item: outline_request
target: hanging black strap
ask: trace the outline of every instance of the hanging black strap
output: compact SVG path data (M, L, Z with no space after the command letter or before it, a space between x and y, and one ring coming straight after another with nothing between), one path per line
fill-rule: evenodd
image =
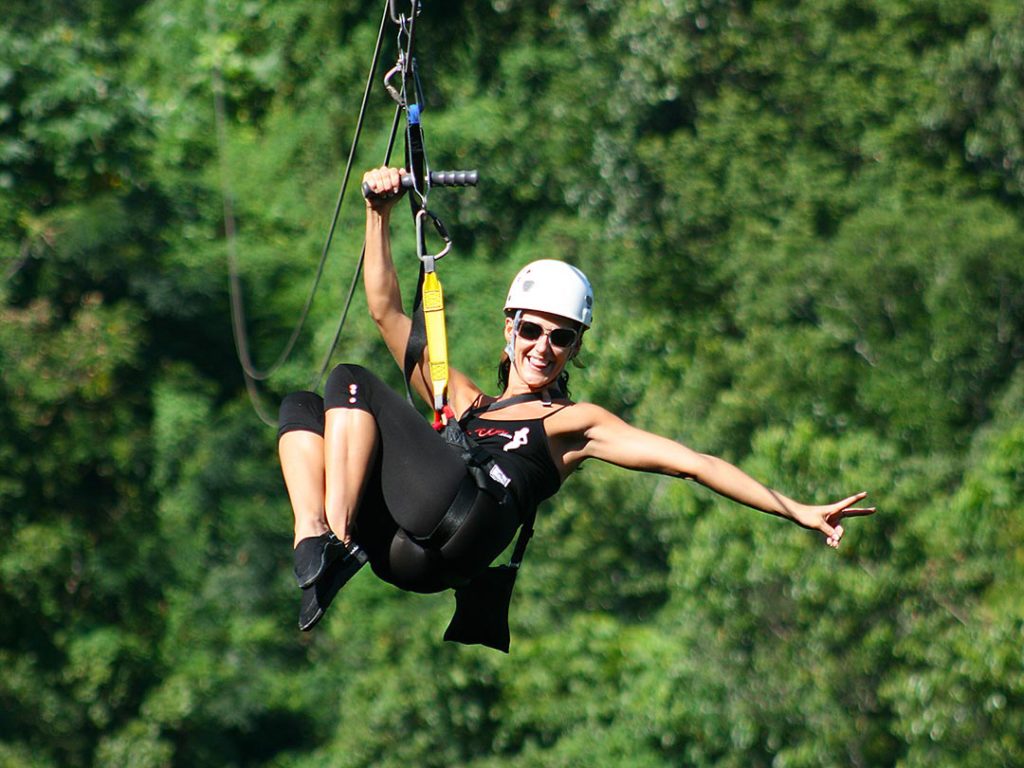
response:
M393 18L407 34L407 46L400 51L399 65L402 69L402 88L397 100L404 111L406 120L405 143L405 166L411 177L413 191L408 195L413 221L423 207L428 193L429 177L420 113L422 103L421 90L413 53L415 20L418 10L418 0L413 0L409 16L405 17L395 13L394 0L389 0ZM422 302L425 268L421 260L413 302L412 325L404 356L403 367L407 398L412 403L411 378L416 367L422 359L427 341ZM418 253L425 253L424 234L419 234Z
M536 508L533 508L524 520L517 539L509 565L509 567L518 570L521 564L530 539L534 531L534 524L536 516Z
M415 294L413 309L411 316L412 323L403 361L403 371L405 382L407 398L410 403L414 402L411 387L411 379L417 366L422 359L426 345L426 332L424 315L422 303L423 297L423 285L425 270L421 261Z

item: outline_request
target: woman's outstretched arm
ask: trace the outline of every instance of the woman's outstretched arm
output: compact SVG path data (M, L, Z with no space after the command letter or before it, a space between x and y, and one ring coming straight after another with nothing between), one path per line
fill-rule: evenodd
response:
M601 407L580 403L576 416L582 428L579 450L566 457L575 462L588 458L595 458L630 469L653 472L694 480L723 496L755 509L791 520L804 528L820 531L831 547L838 547L844 532L841 522L844 517L871 515L876 509L854 506L866 496L866 492L857 493L839 501L823 505L811 505L798 502L766 486L730 463L714 456L699 453L678 442L634 427Z

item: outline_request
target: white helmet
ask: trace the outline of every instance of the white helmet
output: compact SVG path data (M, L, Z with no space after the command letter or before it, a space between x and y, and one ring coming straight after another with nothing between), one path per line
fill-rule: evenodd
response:
M590 327L592 318L593 292L590 283L582 271L562 261L546 259L532 262L520 270L511 284L504 308L508 309L546 312L577 321L585 327Z

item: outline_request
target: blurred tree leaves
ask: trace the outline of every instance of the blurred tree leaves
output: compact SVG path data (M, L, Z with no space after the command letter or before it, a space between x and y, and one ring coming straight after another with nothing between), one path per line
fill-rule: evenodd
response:
M695 1L426 3L417 28L431 165L481 169L479 189L435 192L430 202L449 225L457 248L443 264L457 362L486 386L494 377L504 285L519 266L537 257L567 258L593 278L598 304L571 389L644 427L727 457L789 496L825 500L868 488L883 512L854 522L838 555L809 533L751 512L684 483L587 465L543 511L512 603L512 655L441 643L452 596L407 596L361 573L310 637L293 630L299 596L289 580L289 513L272 440L247 403L229 332L221 170L235 199L249 329L257 362L274 359L306 298L329 219L382 9L354 0L308 3L93 0L73 5L12 0L0 37L0 415L0 765L50 766L650 766L1015 765L1024 761L1020 520L1024 333L1021 86L1024 15L1012 0L776 2ZM329 343L361 240L361 201L344 206L333 258L295 356L263 391L267 403L307 382ZM356 360L400 381L358 304L335 358ZM357 163L379 164L394 104L377 91ZM224 76L228 129L222 169L214 129L211 70ZM412 234L396 223L396 255L412 286Z

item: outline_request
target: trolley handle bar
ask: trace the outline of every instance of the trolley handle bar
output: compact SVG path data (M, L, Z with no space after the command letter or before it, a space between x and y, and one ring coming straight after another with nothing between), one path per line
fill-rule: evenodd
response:
M457 187L476 186L478 182L478 171L474 170L466 171L431 171L429 175L430 186L451 187ZM401 184L404 189L414 188L414 177L410 174L403 174L401 178ZM374 194L368 184L365 181L362 185L362 191L365 198L373 199L385 196Z

